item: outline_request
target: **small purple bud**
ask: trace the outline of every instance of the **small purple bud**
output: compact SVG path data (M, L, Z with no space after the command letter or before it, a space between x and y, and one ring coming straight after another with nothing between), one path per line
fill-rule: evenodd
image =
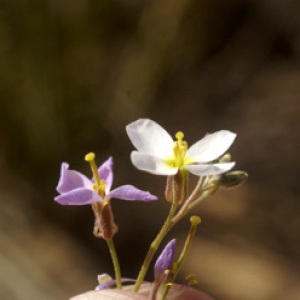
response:
M94 289L96 290L100 290L112 287L114 284L115 286L115 280L109 275L105 273L102 274L97 276L98 281L99 285Z
M171 270L172 267L175 250L176 239L173 239L167 244L158 258L155 264L154 269L155 281L163 281L166 276L165 271L167 270Z
M104 274L98 275L98 279L99 285L96 286L95 290L102 290L111 288L115 286L116 284L116 280L112 278L112 277L105 273ZM122 283L130 283L135 282L135 280L130 278L121 278Z

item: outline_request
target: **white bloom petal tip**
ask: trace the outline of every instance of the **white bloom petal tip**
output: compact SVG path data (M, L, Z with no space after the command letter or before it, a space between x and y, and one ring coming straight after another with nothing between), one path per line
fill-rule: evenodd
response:
M173 140L167 131L154 121L147 119L140 119L126 126L127 133L132 143L139 152L141 152L162 158L166 156L171 156L173 153L172 147L173 145Z
M212 161L217 159L227 151L234 141L236 137L236 134L230 131L226 130L221 130L211 134L207 134L205 137L194 144L187 150L187 156L192 158L194 162L204 163Z

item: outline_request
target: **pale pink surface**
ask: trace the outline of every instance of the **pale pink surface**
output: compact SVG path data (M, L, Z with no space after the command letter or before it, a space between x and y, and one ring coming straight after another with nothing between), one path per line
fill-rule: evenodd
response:
M152 285L148 283L144 283L140 289L139 294L134 293L129 289L132 289L132 286L124 287L123 290L110 289L98 291L90 291L83 294L72 297L70 300L131 300L129 299L136 300L150 300L150 294L152 287ZM214 300L214 299L198 290L188 287L184 287L182 291L182 286L174 285L170 291L168 295L167 299L178 300Z

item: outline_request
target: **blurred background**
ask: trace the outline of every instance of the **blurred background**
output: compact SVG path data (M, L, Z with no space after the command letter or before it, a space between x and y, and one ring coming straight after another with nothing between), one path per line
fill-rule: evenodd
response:
M75 207L61 206L54 202L61 161L67 161L71 167L90 176L90 168L82 159L87 152L95 151L99 165L112 154L115 164L115 186L130 183L161 197L160 203L128 203L113 199L116 223L121 227L115 238L124 277L135 277L149 244L161 226L169 207L163 199L165 178L140 172L130 164L129 153L133 148L125 133L125 125L141 117L152 118L173 134L180 129L191 145L208 132L224 129L235 131L239 136L231 149L233 160L237 161L236 169L247 170L250 179L240 188L220 191L192 212L201 216L202 223L181 275L195 273L199 283L198 288L221 300L259 300L300 299L300 204L299 169L300 129L299 122L300 102L300 3L296 0L55 0L1 0L0 9L0 219L0 298L14 300L41 299L64 299L95 287L97 274L113 272L106 243L92 236L93 214L89 206ZM179 223L168 237L183 241L189 224L188 217ZM151 271L147 280L152 280Z

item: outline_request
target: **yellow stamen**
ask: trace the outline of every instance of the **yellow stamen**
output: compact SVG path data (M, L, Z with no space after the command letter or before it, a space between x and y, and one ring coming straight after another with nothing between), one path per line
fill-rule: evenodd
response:
M93 183L92 186L93 190L97 192L98 191L98 187L96 183Z
M98 188L98 192L100 196L104 199L105 195L105 188L106 184L104 180L100 179L100 182Z
M177 141L174 142L173 150L174 154L174 165L179 168L179 169L183 167L184 164L185 154L188 146L186 141L183 140L184 136L183 132L179 131L180 132L177 132L175 136L177 140Z
M95 182L92 186L94 190L98 193L100 197L104 198L105 196L105 185L106 185L104 180L100 179L98 172L98 169L95 160L95 154L92 152L91 152L86 155L85 154L85 159L90 165Z
M182 141L184 137L184 133L180 131L178 131L175 135L175 136L178 141Z
M165 270L164 273L166 275L168 275L172 273L172 271L170 270Z
M192 281L191 279L188 283L189 286L197 285L198 284L198 280L194 279Z
M196 274L192 273L186 276L185 277L186 281L187 280L191 278L196 276Z
M197 274L192 274L194 273L190 274L186 276L185 275L185 279L188 285L191 286L196 285L198 284L198 280L194 278L196 275Z

